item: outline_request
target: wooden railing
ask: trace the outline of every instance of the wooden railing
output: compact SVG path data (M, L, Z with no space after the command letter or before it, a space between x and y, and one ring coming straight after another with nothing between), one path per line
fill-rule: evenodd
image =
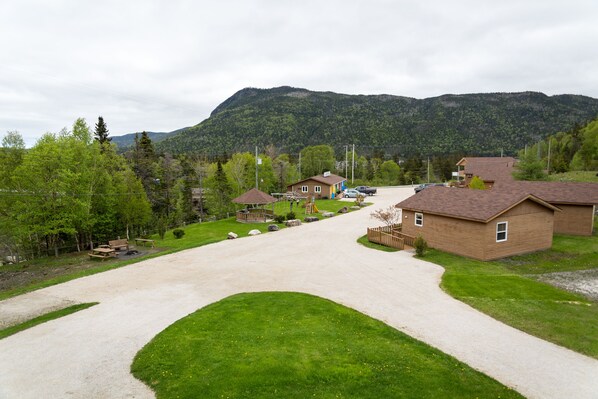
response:
M236 212L236 220L240 222L245 222L249 223L254 222L265 222L274 219L274 214L272 211L264 209L250 209L248 210L242 210Z
M395 248L402 250L405 245L413 246L414 237L409 236L401 232L401 226L399 223L398 225L377 227L378 228L367 228L367 235L368 241Z

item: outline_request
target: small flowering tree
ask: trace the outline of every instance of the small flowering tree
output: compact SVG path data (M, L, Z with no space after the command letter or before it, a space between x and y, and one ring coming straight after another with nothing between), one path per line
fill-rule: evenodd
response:
M391 205L387 208L383 209L379 209L371 213L371 217L375 219L380 221L390 228L397 224L401 221L401 213L399 209Z

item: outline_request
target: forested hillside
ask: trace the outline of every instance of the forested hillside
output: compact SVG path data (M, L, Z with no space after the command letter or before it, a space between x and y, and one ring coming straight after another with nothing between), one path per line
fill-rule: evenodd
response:
M540 161L544 169L548 170L552 173L561 173L571 171L598 171L598 119L595 119L584 126L576 124L569 130L551 135L545 139L538 142L521 152L526 152Z
M381 149L389 153L403 156L454 153L488 155L503 151L508 154L513 154L525 145L539 140L556 131L568 130L576 123L583 123L598 116L598 99L574 95L547 96L537 92L447 95L419 100L412 98L387 95L347 95L328 92L318 92L288 87L271 89L243 89L219 105L205 121L157 144L159 150L175 153L191 152L209 155L218 155L248 150L257 145L261 147L272 144L284 152L293 153L308 145L326 144L338 149L347 144L356 144L363 151Z

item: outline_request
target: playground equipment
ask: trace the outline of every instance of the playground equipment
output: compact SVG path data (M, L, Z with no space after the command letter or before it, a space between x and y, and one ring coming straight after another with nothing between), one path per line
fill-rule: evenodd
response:
M306 215L309 215L315 213L319 213L319 211L315 203L315 201L314 197L310 197L312 198L308 198L306 204L305 203L306 212L305 210Z

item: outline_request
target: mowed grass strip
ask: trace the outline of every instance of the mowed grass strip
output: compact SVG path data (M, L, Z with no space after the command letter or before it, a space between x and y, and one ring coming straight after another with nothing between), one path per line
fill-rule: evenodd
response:
M50 312L27 321L4 329L0 330L0 339L2 339L22 331L51 320L57 319L98 304L98 302L94 302L92 303L84 303L75 305L55 311Z
M399 249L375 243L368 241L367 234L362 236L357 239L357 242L362 245L369 248L378 250L386 252L395 252L399 251Z
M131 368L133 374L153 389L159 398L389 398L521 398L519 394L453 358L382 323L353 310L324 299L300 293L268 292L235 295L208 306L178 321L159 334L137 354Z
M598 267L598 251L592 253L598 241L598 237L583 237L555 236L552 250L490 262L482 262L431 249L423 259L443 266L446 271L442 278L441 286L447 293L498 320L533 335L592 357L598 358L598 303L581 296L538 281L531 277L543 271L548 272L578 270L581 263L585 269Z

